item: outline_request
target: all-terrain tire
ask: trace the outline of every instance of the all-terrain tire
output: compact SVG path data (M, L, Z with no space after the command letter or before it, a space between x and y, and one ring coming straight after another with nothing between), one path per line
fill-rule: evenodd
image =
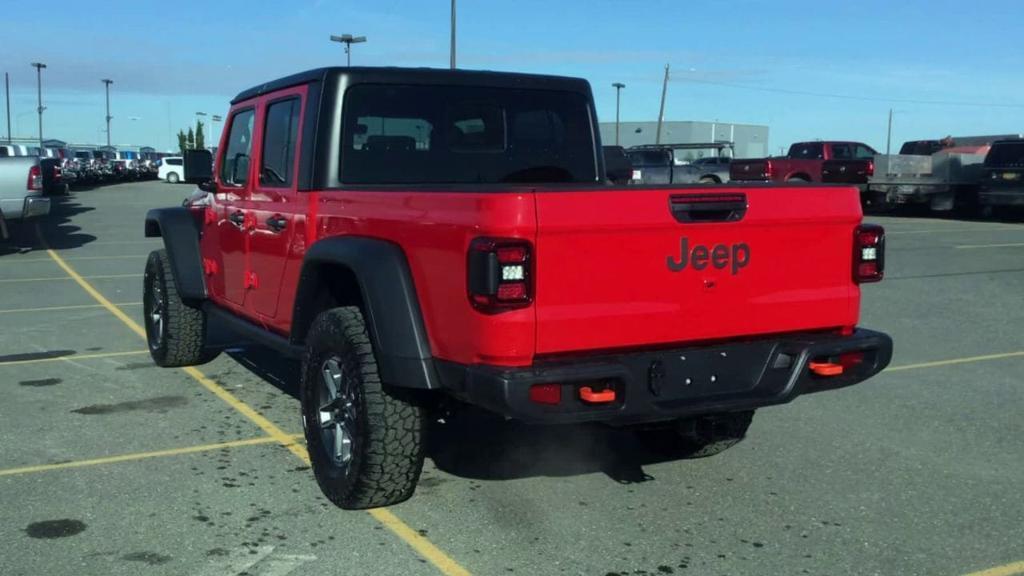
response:
M410 498L418 482L424 459L425 409L412 398L408 390L388 386L381 381L374 351L361 311L356 307L341 307L325 311L315 319L306 339L306 350L303 360L300 394L305 435L315 477L324 495L339 507L347 509L361 509L392 505ZM341 434L333 422L342 422L349 448L339 450L336 435ZM334 382L335 395L330 397L328 379ZM337 375L328 376L335 369Z
M203 310L183 301L178 293L169 259L164 249L150 252L145 269L144 284L143 312L149 350L155 363L163 367L175 367L199 365L208 362L217 356L218 351L206 349L206 319ZM158 320L157 313L163 318Z
M692 418L680 420L667 427L638 431L640 441L650 450L661 455L677 458L691 459L708 457L721 453L742 441L752 421L754 411L747 411Z

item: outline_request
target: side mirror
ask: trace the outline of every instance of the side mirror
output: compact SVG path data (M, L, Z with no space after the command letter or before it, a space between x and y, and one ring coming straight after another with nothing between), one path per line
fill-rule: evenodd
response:
M198 188L203 191L209 193L217 193L217 186L215 181L211 180L204 180L197 184Z

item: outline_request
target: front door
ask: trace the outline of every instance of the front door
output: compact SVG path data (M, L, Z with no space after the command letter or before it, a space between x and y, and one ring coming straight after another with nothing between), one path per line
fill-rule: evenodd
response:
M249 204L254 226L249 234L249 274L250 284L245 306L248 315L272 325L280 324L272 320L283 314L278 305L282 280L296 228L296 215L304 210L304 194L297 192L297 152L299 129L301 123L305 86L286 93L276 93L261 106L260 121L260 145L255 159L258 167Z
M252 216L246 208L252 189L252 141L255 134L255 107L234 111L229 121L228 130L218 165L217 186L212 216L207 219L209 226L214 228L217 240L213 250L215 259L219 259L208 272L208 277L220 275L222 280L213 282L223 286L222 298L229 304L239 307L243 305L246 293L246 246L249 231L253 228Z

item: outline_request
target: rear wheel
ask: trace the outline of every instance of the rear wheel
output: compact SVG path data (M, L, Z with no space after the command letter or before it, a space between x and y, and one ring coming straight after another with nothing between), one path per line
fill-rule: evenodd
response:
M787 183L807 183L811 182L807 179L802 177L797 176L793 176L795 177L791 177L786 180Z
M716 184L721 183L716 179L715 178L708 176L707 176L700 178L699 183L704 184Z
M180 298L173 277L169 259L165 250L157 250L150 253L145 269L143 306L147 341L152 358L157 365L164 367L176 367L203 364L215 358L218 352L205 350L206 329L205 314L200 308L189 305Z
M300 394L305 435L315 477L323 493L338 506L347 509L360 509L391 505L408 499L413 493L421 472L424 459L423 439L426 417L424 409L411 398L407 390L390 387L381 382L373 348L360 310L354 306L327 310L318 316L309 331L303 364Z
M179 181L179 177L177 173L175 172L169 172L167 175L167 182L173 184L177 184Z
M666 427L638 431L638 437L647 448L659 454L676 458L701 458L716 455L739 443L745 436L751 423L754 411L747 411L703 416L679 420Z

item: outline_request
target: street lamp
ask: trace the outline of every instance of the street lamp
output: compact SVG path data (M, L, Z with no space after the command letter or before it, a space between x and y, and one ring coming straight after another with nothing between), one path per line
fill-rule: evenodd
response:
M618 147L619 143L620 109L620 94L621 90L626 85L620 82L616 82L611 85L616 89L616 110L615 133L615 145Z
M43 140L42 116L45 109L42 104L41 93L41 73L42 69L47 68L46 64L37 62L34 62L30 64L37 69L37 85L38 105L37 109L39 120L39 140L40 152L43 146L42 144Z
M450 68L454 70L456 67L456 0L451 0L451 13L450 17L451 21L450 30Z
M214 126L214 124L223 120L222 116L218 115L211 115L211 128L210 132L212 138L216 133ZM219 146L219 138L213 141Z
M344 34L340 36L334 35L330 35L330 40L333 41L345 44L345 50L347 61L347 66L351 67L351 45L354 43L362 43L367 41L366 36L361 36L355 37L350 34Z
M110 85L114 82L109 79L102 79L101 82L105 83L106 99L106 125L107 147L111 146L110 124L112 117L110 114Z

